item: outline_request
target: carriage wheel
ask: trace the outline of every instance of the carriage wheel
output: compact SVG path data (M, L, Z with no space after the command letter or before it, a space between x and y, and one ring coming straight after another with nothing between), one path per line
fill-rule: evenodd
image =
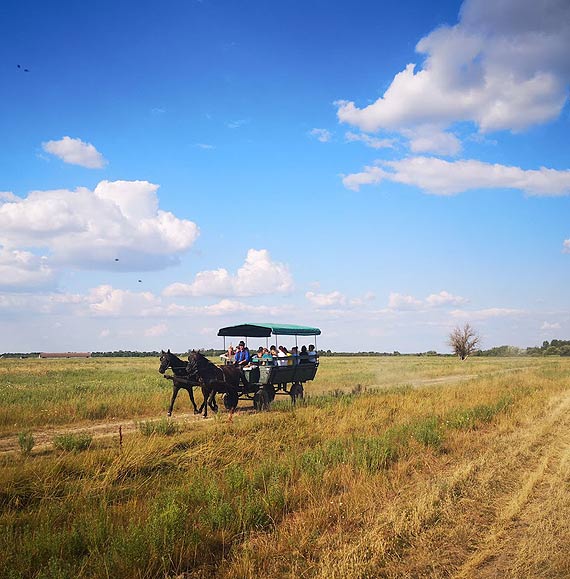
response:
M297 382L292 385L290 390L290 394L292 401L293 404L295 404L297 399L300 398L302 399L304 396L304 389L302 383Z
M268 410L270 403L269 396L266 390L261 387L254 395L253 401L255 410L260 411Z
M237 407L239 398L237 393L233 392L228 392L223 395L223 403L226 410L231 411Z

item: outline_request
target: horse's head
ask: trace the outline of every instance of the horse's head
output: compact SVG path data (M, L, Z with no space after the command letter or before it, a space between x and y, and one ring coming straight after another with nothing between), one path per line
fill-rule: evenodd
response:
M160 362L159 373L164 374L165 372L171 365L172 360L170 350L166 351L168 352L161 351Z

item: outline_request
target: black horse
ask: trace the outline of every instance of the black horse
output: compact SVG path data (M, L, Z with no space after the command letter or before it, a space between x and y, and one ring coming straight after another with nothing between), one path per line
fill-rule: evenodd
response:
M217 366L211 362L199 352L192 351L188 358L187 373L190 379L195 381L199 381L202 386L202 391L204 395L204 418L207 418L207 407L210 406L212 410L217 411L217 406L215 400L216 393L224 393L224 403L227 408L233 410L237 406L240 389L240 380L246 389L250 386L240 367L232 365Z
M168 412L168 416L172 415L173 407L179 391L182 388L188 391L191 402L194 408L194 413L199 414L202 410L202 405L199 409L194 401L193 388L201 385L198 381L189 379L186 369L187 363L182 360L168 350L167 352L161 351L159 372L166 378L172 380L173 386L173 392ZM171 368L174 376L170 376L164 375L167 368Z

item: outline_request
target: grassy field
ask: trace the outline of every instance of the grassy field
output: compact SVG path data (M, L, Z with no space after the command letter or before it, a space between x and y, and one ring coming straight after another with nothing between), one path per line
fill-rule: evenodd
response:
M306 387L307 399L295 408L285 399L265 413L253 414L245 401L233 418L226 412L206 421L190 415L188 396L182 392L175 408L176 423L164 419L170 396L170 384L157 373L157 359L0 360L0 441L6 450L0 454L0 568L5 577L243 577L371 578L376 577L570 577L570 360L556 358L470 359L463 363L451 358L393 357L388 358L322 358L317 379ZM123 445L119 446L118 425L126 427ZM28 449L25 443L31 439L49 441Z

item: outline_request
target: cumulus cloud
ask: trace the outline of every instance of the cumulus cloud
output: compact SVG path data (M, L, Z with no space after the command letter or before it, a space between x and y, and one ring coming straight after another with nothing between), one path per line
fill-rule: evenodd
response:
M318 128L313 128L309 133L309 135L315 138L319 141L324 143L325 142L329 142L332 138L332 133L326 129Z
M405 309L417 309L424 305L422 301L417 299L410 295L404 295L396 292L392 292L389 296L388 308L400 310Z
M163 308L163 312L170 317L191 316L202 315L213 316L234 315L232 314L243 313L252 314L258 316L271 316L290 315L294 308L288 305L277 306L273 305L253 305L234 299L225 298L216 303L203 306L189 306L173 303Z
M472 159L468 160L447 161L442 159L419 156L400 160L379 162L380 166L375 165L366 167L362 172L343 176L343 184L348 188L357 192L362 185L381 183L382 179L418 187L426 192L438 195L452 195L475 189L495 189L500 188L517 189L528 195L537 196L561 196L570 194L570 170L558 170L542 167L537 170L526 170L519 167L487 163Z
M312 291L308 291L305 295L306 299L314 306L322 308L346 305L347 301L346 296L340 292L336 291L328 293L316 293Z
M502 318L517 317L527 314L524 310L508 308L496 308L489 308L477 310L454 310L450 312L453 318L476 320L486 320L492 318Z
M461 142L456 136L448 132L443 131L436 127L427 125L414 129L409 129L402 131L404 135L408 137L410 141L410 148L412 152L417 153L430 152L442 155L455 156L461 151Z
M282 263L273 261L268 251L264 249L260 250L249 249L244 265L233 275L224 268L199 272L191 284L175 283L165 288L163 295L168 296L230 296L244 297L258 295L278 293L287 293L293 290L293 281L288 266Z
M70 265L75 267L123 270L159 269L177 262L178 255L191 247L199 233L198 227L191 221L179 219L171 213L158 209L157 185L144 181L101 181L92 192L84 187L73 190L32 191L26 198L15 197L0 204L0 244L7 248L42 248L49 256L50 265Z
M546 321L544 321L540 329L543 331L558 330L562 327L561 326L560 323L554 322L556 323L550 323Z
M416 310L430 308L435 308L454 305L461 305L469 302L469 300L463 297L454 295L444 290L435 294L431 294L424 299L419 299L413 296L393 292L389 294L388 308L391 310Z
M65 136L59 140L54 140L42 143L43 150L61 159L66 163L77 165L88 168L103 168L107 163L103 156L92 144L83 142L81 139Z
M427 305L434 307L449 305L459 305L467 303L469 300L460 296L456 296L444 290L436 294L432 294L427 297L425 301Z
M570 253L570 239L566 239L563 243L563 253Z
M345 133L345 138L347 142L363 142L367 146L371 148L377 149L388 148L394 148L394 139L382 139L368 135L364 133L356 133L349 131Z
M166 323L161 323L154 326L147 328L144 332L145 337L157 337L165 335L168 331L168 327Z
M566 56L570 51L570 4L564 0L504 0L490 4L484 0L465 0L456 26L440 26L418 42L415 50L425 58L421 66L411 63L395 76L384 95L369 106L358 108L353 101L339 101L337 114L340 121L357 127L366 132L415 130L430 126L441 133L458 121L473 122L481 132L504 130L519 131L557 118L567 98L567 86L570 79L570 62ZM416 143L416 151L428 151L428 143Z
M88 294L82 300L87 306L90 313L95 315L104 317L133 316L145 316L156 314L157 310L160 306L160 299L150 292L135 292L113 288L111 285L102 285L90 290Z
M30 252L17 250L11 250L0 247L0 290L13 291L26 290L44 288L52 285L56 276L53 271L48 265L45 257L37 256Z

